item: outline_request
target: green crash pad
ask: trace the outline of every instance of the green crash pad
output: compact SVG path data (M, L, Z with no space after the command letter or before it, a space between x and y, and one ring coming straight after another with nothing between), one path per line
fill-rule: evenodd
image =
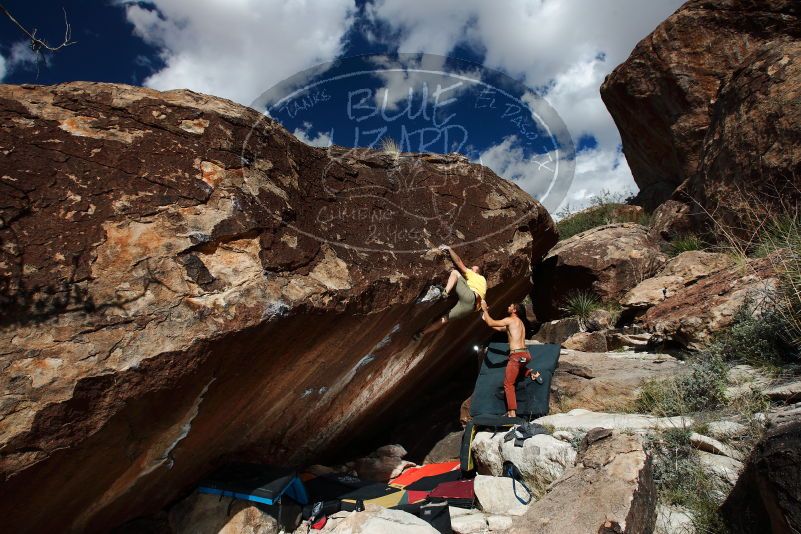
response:
M531 370L541 372L542 384L527 378L519 380L516 386L517 407L517 416L529 419L548 415L550 386L553 374L558 363L561 346L553 344L540 344L527 346L532 359L527 366ZM472 397L470 414L474 417L482 415L503 415L507 410L503 389L503 384L509 349L508 343L493 342L489 344L481 365Z

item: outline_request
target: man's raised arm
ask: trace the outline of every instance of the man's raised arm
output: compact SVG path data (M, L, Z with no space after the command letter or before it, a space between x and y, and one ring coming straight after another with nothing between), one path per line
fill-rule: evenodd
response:
M509 318L502 319L500 320L496 320L490 317L488 309L486 302L482 298L481 302L481 306L483 311L482 318L486 324L490 327L494 329L505 329L509 321Z
M457 269L462 273L467 272L467 268L459 256L454 252L450 246L445 245L441 245L439 249L449 252L451 258Z

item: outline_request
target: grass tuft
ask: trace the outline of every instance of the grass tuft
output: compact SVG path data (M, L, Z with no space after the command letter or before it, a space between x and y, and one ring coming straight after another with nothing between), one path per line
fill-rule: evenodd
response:
M676 237L669 243L669 252L671 256L676 256L684 252L707 249L706 244L697 235L691 234L684 234Z
M772 302L764 303L758 306L748 300L738 311L732 326L720 334L707 350L712 351L729 361L736 363L743 363L764 369L774 375L783 366L801 364L801 354L794 339L792 325L787 322L786 314L779 309L787 303L772 298Z
M381 150L385 153L396 157L400 155L400 150L395 140L389 137L386 137L381 140Z
M648 413L664 417L685 415L702 410L717 409L725 404L726 377L728 368L724 361L716 354L701 354L690 362L688 372L679 374L667 379L646 381L643 385L635 402L634 411Z
M602 307L601 302L597 296L590 291L584 290L574 290L565 297L562 304L559 309L568 315L577 317L582 325L586 322L592 312Z
M685 507L692 513L695 530L700 533L722 533L726 531L725 526L718 512L719 505L726 491L719 479L705 469L701 463L697 452L690 443L691 430L687 428L672 428L650 435L645 444L653 459L654 478L660 500L665 504Z

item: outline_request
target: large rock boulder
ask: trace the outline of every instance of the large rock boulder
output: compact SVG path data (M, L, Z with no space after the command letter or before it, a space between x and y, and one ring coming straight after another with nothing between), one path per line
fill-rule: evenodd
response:
M323 531L333 534L438 534L437 530L425 521L410 513L399 510L388 509L375 505L368 504L365 510L360 512L352 512L347 514L340 512L335 514L330 528L327 524Z
M484 513L517 516L525 514L529 506L523 503L530 497L524 488L510 477L489 476L478 474L474 480L474 490L478 506ZM518 497L524 499L522 503Z
M366 150L318 149L302 144L269 117L231 102L186 91L161 92L123 85L75 83L54 87L0 85L0 143L4 154L0 185L0 369L0 493L0 513L11 531L102 531L129 518L162 508L225 458L300 465L382 424L408 400L475 357L463 348L487 337L477 315L415 344L410 336L448 306L421 298L432 283L442 280L449 263L431 247L450 241L465 259L487 271L491 302L519 301L529 290L530 266L557 240L553 223L545 210L519 188L457 155L391 155Z
M525 440L521 447L517 447L514 440L504 441L505 433L478 432L473 440L472 452L478 474L503 477L503 463L509 460L518 467L526 483L538 498L550 483L560 477L566 468L574 464L576 455L572 446L547 434L540 434Z
M604 226L585 231L559 243L535 269L533 279L532 302L538 321L549 321L565 315L560 309L571 292L586 291L593 293L603 302L615 302L630 289L659 270L667 259L655 241L649 238L647 227L632 223L624 223Z
M611 411L624 410L630 407L636 398L643 383L649 380L669 377L683 371L683 363L669 355L625 352L589 353L563 349L551 386L551 413L568 411L574 408L584 408L597 411Z
M168 520L170 532L177 534L279 534L279 528L278 521L260 509L253 503L242 500L232 501L228 498L222 499L218 496L206 494L194 493L171 508L169 513Z
M628 59L608 76L601 88L601 95L621 133L624 153L640 190L639 201L651 209L670 197L677 186L697 173L702 157L702 146L714 114L729 114L732 106L720 102L721 88L730 76L753 61L751 55L764 44L780 38L801 38L801 14L796 0L690 0L638 44ZM740 144L735 139L738 130L732 128L731 133L735 146L747 145L747 149L738 153L737 161L752 157L757 159L771 143L754 142L751 135L744 135ZM779 115L753 116L754 126L743 124L747 132L768 130ZM749 100L762 98L758 81ZM777 153L788 147L788 142L772 145ZM776 112L794 114L798 110L779 110L780 102L776 102ZM791 102L794 96L789 92L779 98ZM783 121L775 131L784 130ZM707 174L706 179L719 180ZM745 176L751 186L750 176Z
M673 294L649 308L642 317L642 325L665 341L676 343L691 349L700 348L710 340L713 334L732 324L738 312L746 302L750 301L755 304L764 301L766 295L775 289L778 283L774 267L774 257L747 260L742 266L720 270L693 284L677 288Z
M530 506L524 517L520 518L509 532L522 534L532 532L562 534L567 532L579 534L614 533L628 533L635 534L652 532L655 525L657 496L652 474L651 458L643 448L643 439L639 436L597 429L587 435L582 444L576 466L567 470L544 497Z
M651 216L649 235L653 238L668 241L672 240L678 236L692 234L697 228L697 221L693 218L691 206L685 203L674 200L669 200L659 205L653 212Z
M753 451L742 474L722 507L722 512L732 532L737 534L769 530L774 533L787 534L801 531L801 451L801 420L796 416L795 420L781 424L769 430Z
M387 445L379 448L368 456L354 460L353 467L358 477L364 480L379 482L386 482L398 476L406 469L410 467L416 467L415 463L402 459L406 456L407 452L401 445Z
M661 302L674 295L679 291L714 273L734 266L735 260L728 254L699 251L688 251L680 254L668 261L665 265L654 277L646 279L630 290L623 296L620 302L622 309L622 316L629 319L642 313L650 307Z
M768 42L752 54L721 89L712 112L712 119L704 144L699 172L691 178L686 189L688 194L701 202L720 224L737 233L744 233L741 229L759 228L764 217L775 211L793 211L801 201L801 59L801 41ZM796 1L795 8L788 18L801 28L801 9Z

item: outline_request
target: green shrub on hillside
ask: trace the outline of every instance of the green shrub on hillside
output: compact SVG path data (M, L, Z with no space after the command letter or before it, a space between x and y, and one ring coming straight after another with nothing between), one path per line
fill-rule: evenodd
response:
M797 252L801 250L801 221L797 216L788 214L781 214L767 221L764 230L759 234L756 246L754 247L753 256L758 257L766 257L780 249L793 250Z
M607 191L602 191L600 195L594 196L590 201L590 207L577 212L572 211L569 206L557 213L558 220L557 224L560 240L566 239L582 232L596 227L614 223L632 222L645 225L649 225L649 216L645 213L636 215L626 211L625 196L621 194L613 194Z
M686 507L693 514L693 522L696 532L709 533L725 532L725 528L718 511L721 498L726 492L720 480L702 466L698 453L690 443L691 430L687 428L671 428L650 436L646 443L646 447L653 457L654 479L660 501L666 504Z
M727 384L727 366L716 352L698 354L689 364L689 371L664 380L650 380L642 386L634 407L636 412L643 412L665 417L690 414L698 411L715 409L725 404L724 394Z
M772 306L776 321L782 324L779 330L782 334L781 339L793 346L797 360L801 347L801 220L797 213L787 213L771 218L765 226L765 230L760 233L758 245L755 252L757 256L770 256L781 280L778 289L774 296Z
M758 367L777 368L784 365L801 363L799 351L792 338L792 330L785 319L785 314L779 312L778 307L785 305L781 300L775 303L772 299L768 304L763 303L764 310L758 314L754 314L754 305L748 302L739 310L731 327L719 334L708 350L713 351L723 359L737 363L744 363Z

